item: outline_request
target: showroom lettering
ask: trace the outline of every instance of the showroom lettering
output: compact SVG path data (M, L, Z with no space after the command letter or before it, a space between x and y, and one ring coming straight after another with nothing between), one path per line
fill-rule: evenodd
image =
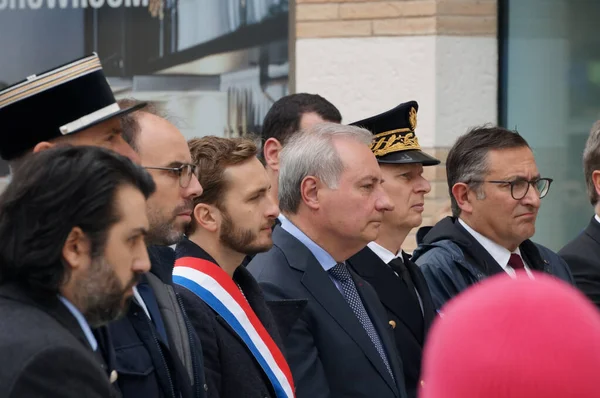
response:
M127 7L147 7L149 3L149 0L0 0L0 10L13 9L31 9L33 10L40 9L45 6L49 9L53 9L57 8L61 9L72 8L99 8L104 6L105 4L112 8Z

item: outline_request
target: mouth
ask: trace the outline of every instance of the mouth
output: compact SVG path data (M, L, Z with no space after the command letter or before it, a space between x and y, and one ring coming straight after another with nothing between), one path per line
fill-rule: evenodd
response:
M275 223L269 223L271 224L264 226L262 229L261 227L261 231L272 231L274 224Z
M536 213L531 213L532 212L528 213L524 213L517 216L517 218L534 218L536 215Z
M423 211L424 209L424 203L418 203L412 206L411 207L411 208L416 210L419 211Z

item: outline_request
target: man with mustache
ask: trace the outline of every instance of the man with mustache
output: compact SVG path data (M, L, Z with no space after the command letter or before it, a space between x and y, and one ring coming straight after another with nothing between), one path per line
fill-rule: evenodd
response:
M379 235L376 240L349 259L348 263L355 271L375 288L388 316L385 320L393 329L397 349L401 357L409 398L416 398L419 384L422 353L426 334L435 316L435 310L428 286L419 268L402 249L403 242L412 229L421 225L424 206L424 197L432 188L423 175L423 167L438 165L439 161L421 150L416 134L418 103L411 100L381 114L353 123L372 132L375 138L370 147L377 159L384 179L383 187L394 203L394 210L384 213Z
M449 151L446 166L447 177L453 215L440 221L426 234L422 245L413 253L413 260L420 266L429 286L436 308L440 309L446 302L470 286L494 274L505 273L512 275L518 270L529 273L533 270L546 272L573 284L573 279L566 263L556 253L530 240L535 231L535 222L542 198L548 193L552 179L541 177L532 151L525 139L517 132L498 127L483 126L475 128L459 138Z
M141 168L122 156L102 148L62 146L30 155L16 173L0 199L0 316L3 321L0 325L0 355L5 359L0 372L0 389L3 397L73 397L101 398L121 396L111 385L117 376L114 372L107 378L105 361L99 351L99 343L91 329L105 325L124 313L133 294L133 288L140 275L149 270L150 264L144 240L149 227L145 209L146 201L155 188L152 178Z
M127 106L119 106L108 83L97 54L92 54L44 72L28 76L25 80L0 90L0 117L4 134L0 135L0 157L8 162L11 173L15 173L27 160L30 153L38 153L57 146L69 145L80 146L85 145L106 148L129 158L135 162L139 162L139 157L124 139L121 118L134 111L143 108L146 104L141 102ZM111 377L115 374L115 358L107 328L103 327L94 329L94 334L106 363L106 371Z
M126 317L109 326L120 372L118 383L124 397L163 398L181 398L205 396L207 387L204 380L200 340L193 331L182 306L171 285L171 276L174 260L174 251L168 246L179 242L184 236L184 230L191 220L194 198L202 194L202 188L197 178L196 168L193 164L187 142L179 130L165 118L160 117L154 104L149 104L144 110L136 112L123 119L124 136L138 154L143 167L150 172L156 184L156 192L148 199L147 212L150 225L146 239L149 249L151 264L150 272L142 279L134 292L135 299ZM121 106L135 106L135 100L120 101Z
M276 323L256 281L241 263L246 255L264 252L272 247L271 229L280 210L269 195L271 187L266 171L257 158L257 148L252 141L240 138L230 139L209 136L190 140L189 144L194 164L198 167L203 194L195 199L192 223L188 227L186 239L177 244L173 278L191 321L202 341L208 387L221 398L254 397L293 397L293 383L290 369L281 352L282 342Z

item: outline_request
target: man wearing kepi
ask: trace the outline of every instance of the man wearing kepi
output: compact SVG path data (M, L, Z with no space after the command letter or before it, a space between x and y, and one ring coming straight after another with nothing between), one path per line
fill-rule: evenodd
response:
M281 352L282 343L275 320L269 309L257 282L241 263L246 255L268 251L272 246L271 229L280 210L269 195L270 184L266 171L256 156L257 148L253 142L245 139L229 139L210 136L191 140L189 144L193 160L199 171L199 180L203 187L202 195L194 199L194 209L191 223L185 232L188 238L177 244L173 280L186 308L189 318L202 341L206 377L209 388L222 398L253 397L293 397L293 381L289 367Z
M394 203L394 210L385 212L377 239L348 260L348 265L375 288L388 316L385 320L393 329L397 349L401 357L409 398L416 398L419 384L422 353L426 334L435 316L435 310L430 292L424 277L419 268L402 249L402 245L409 232L421 224L425 196L431 189L429 182L423 177L423 166L439 165L440 161L422 151L415 133L418 105L414 100L400 105L383 113L351 124L371 130L375 138L370 147L376 157L382 172L384 183L381 185Z
M46 150L58 145L87 145L107 148L131 159L135 162L139 162L139 157L125 141L122 133L121 118L134 111L144 107L146 103L139 103L134 106L121 108L117 103L104 74L98 56L93 54L45 72L30 76L25 80L0 91L0 119L3 133L0 137L0 157L8 161L11 171L16 172L26 160L29 154ZM107 365L106 371L111 375L115 369L116 365L110 337L106 328L102 327L94 331Z
M284 340L285 352L293 374L298 398L353 397L406 398L402 368L393 340L391 327L384 321L386 314L373 288L351 270L345 261L377 237L384 212L393 210L393 205L382 187L381 171L369 146L373 138L370 132L361 128L328 123L321 123L293 135L282 151L279 179L279 200L281 225L275 227L273 234L274 246L269 252L259 254L248 264L248 269L259 282L267 299L306 299L309 303Z
M145 106L143 102L133 107L121 109L117 103L105 76L99 59L96 53L39 74L30 76L25 80L0 91L0 117L4 139L0 143L0 156L8 162L13 171L18 168L27 153L40 151L59 144L88 145L108 148L137 162L139 159L133 150L123 139L120 117Z
M97 340L90 329L107 324L125 312L139 276L151 268L144 240L149 224L145 210L146 200L155 188L151 176L127 159L105 149L89 147L58 147L31 156L16 173L0 199L0 320L0 357L4 359L0 372L0 389L3 397L103 398L121 396L112 385L119 376L112 371L109 379Z

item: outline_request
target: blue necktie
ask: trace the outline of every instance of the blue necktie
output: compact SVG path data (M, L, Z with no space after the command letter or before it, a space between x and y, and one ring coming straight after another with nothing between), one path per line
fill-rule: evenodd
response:
M339 282L343 295L347 302L369 336L392 378L394 378L388 359L379 336L365 308L349 271L344 263L339 263L327 272Z
M168 341L166 331L160 312L157 301L153 292L150 286L147 282L141 282L137 284L137 289L145 304L156 329L160 337L162 342L168 346Z

